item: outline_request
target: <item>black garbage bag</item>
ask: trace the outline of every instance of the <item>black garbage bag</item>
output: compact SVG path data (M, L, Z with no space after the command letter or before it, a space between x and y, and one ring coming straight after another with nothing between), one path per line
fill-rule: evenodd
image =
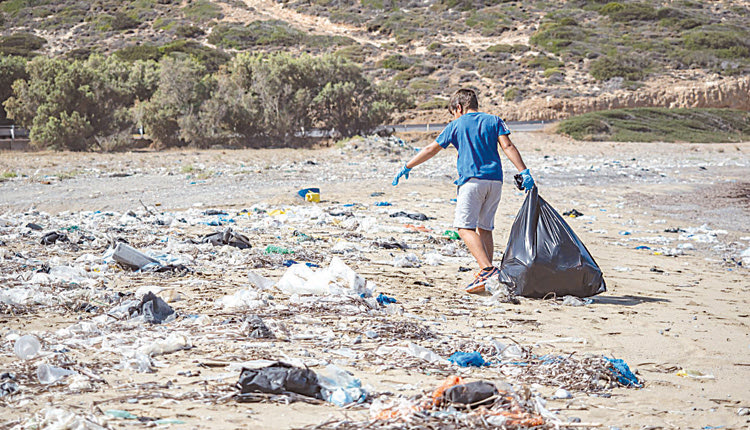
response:
M466 405L470 405L474 407L493 403L493 397L499 394L497 387L492 383L484 381L476 381L468 383L454 386L447 389L443 394L442 400L445 402L456 403Z
M298 368L282 362L276 362L267 367L256 369L251 369L243 368L237 385L240 390L241 394L258 393L281 394L294 393L323 400L323 396L316 372L309 369Z
M175 312L165 301L149 291L148 293L144 295L139 305L129 309L130 314L143 315L145 321L154 324L159 324L166 320L169 316Z
M201 243L210 243L215 246L229 245L241 249L248 249L252 247L251 243L247 237L239 233L233 231L232 228L228 228L223 231L219 231L205 236L201 239Z
M54 244L58 241L65 242L69 242L67 235L53 231L47 233L41 238L40 243L44 245L50 245Z
M572 295L579 297L591 296L607 291L602 272L585 246L555 209L539 196L537 187L533 187L528 193L511 229L509 241L501 264L500 282L515 290L516 295L540 299L550 293L554 293L558 296Z

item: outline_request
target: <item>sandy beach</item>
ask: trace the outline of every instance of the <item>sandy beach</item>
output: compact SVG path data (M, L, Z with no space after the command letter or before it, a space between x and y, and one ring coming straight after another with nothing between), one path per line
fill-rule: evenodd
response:
M114 153L0 152L0 172L15 172L0 184L0 372L13 372L19 390L0 398L4 410L0 428L30 428L41 412L55 406L114 428L153 426L192 429L297 428L333 420L368 420L369 402L344 408L328 403L239 403L233 398L241 364L255 360L281 360L319 371L330 362L353 373L374 399L428 393L450 374L525 387L547 401L546 407L563 422L573 419L607 428L633 429L750 428L750 298L750 144L581 143L543 132L513 134L513 139L538 182L539 194L561 213L575 208L584 215L566 220L583 241L603 271L608 290L583 306L566 306L559 300L521 299L521 304L493 303L488 295L467 295L462 290L478 268L463 246L442 236L452 226L456 151L444 150L395 188L389 184L400 167L431 136L409 135L404 140L358 139L316 149L223 150ZM524 346L535 355L584 356L601 355L623 359L644 383L643 388L617 388L595 391L570 389L572 399L552 398L562 381L551 376L529 382L506 366L460 367L377 353L379 347L417 344L446 358L454 351L489 345L493 341ZM316 302L272 288L254 293L253 302L234 309L221 299L249 288L248 271L277 282L289 269L280 263L289 258L326 267L335 255L375 288L398 302L378 310L345 299ZM189 274L131 272L102 260L111 240L120 238L191 268ZM107 316L120 304L151 288L178 312L174 321L156 326ZM507 181L496 219L495 260L499 265L513 220L525 196ZM184 349L154 356L150 373L135 370L131 353L172 336L184 336ZM253 247L247 250L188 242L229 226L248 237ZM56 364L79 372L51 385L40 384L35 373L40 363ZM43 352L27 361L13 353L16 338L31 333L41 341ZM242 323L248 315L260 315L278 337L274 339L249 338ZM44 266L82 268L71 279L38 272ZM67 232L71 241L44 246L39 237L52 230ZM295 192L304 187L320 187L321 203L304 202ZM419 222L389 215L398 211L423 214L431 219ZM377 241L403 242L407 249L384 249ZM289 255L266 254L268 245L295 251ZM152 420L113 418L112 409ZM10 303L13 289L28 291L29 297ZM403 267L407 254L415 256L410 267ZM226 212L218 217L205 214L210 209ZM504 160L506 178L512 175L510 163ZM43 226L41 231L29 229L28 222Z

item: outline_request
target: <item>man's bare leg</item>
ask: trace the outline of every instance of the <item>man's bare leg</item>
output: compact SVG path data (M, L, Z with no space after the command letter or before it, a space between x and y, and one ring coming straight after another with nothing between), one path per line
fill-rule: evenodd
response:
M476 231L471 229L459 228L458 233L478 263L481 269L492 266L491 257L487 256L486 240L482 238L487 235L480 236L480 234ZM489 240L491 244L492 239L490 234Z
M493 235L491 230L485 230L478 227L477 231L482 242L486 254L488 258L489 264L488 266L483 266L482 268L488 267L492 266L492 264L494 253L494 244Z

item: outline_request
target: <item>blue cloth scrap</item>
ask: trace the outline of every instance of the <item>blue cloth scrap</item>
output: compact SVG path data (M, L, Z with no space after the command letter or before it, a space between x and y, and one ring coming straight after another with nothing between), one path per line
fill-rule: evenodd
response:
M282 264L287 267L290 267L295 264L301 264L295 260L289 259L288 260L284 260ZM304 263L307 267L314 268L318 268L321 266L320 265L313 263L308 262Z
M383 306L389 304L393 303L397 303L397 301L395 298L387 296L382 293L380 293L377 297L376 299L379 304Z
M449 361L454 363L462 367L474 366L475 367L480 367L491 364L485 361L479 352L474 352L466 353L468 352L457 351L452 354L448 359Z
M636 375L632 373L627 364L624 360L605 357L603 358L609 362L612 365L610 369L619 383L626 387L642 388L643 384L638 379Z

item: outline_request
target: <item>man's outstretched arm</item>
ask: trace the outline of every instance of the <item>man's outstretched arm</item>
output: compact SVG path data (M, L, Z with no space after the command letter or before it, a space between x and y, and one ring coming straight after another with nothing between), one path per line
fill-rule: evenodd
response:
M425 147L410 160L405 164L393 180L392 185L394 186L398 185L399 180L403 175L407 180L411 169L425 162L434 156L443 149L437 142L433 142Z

